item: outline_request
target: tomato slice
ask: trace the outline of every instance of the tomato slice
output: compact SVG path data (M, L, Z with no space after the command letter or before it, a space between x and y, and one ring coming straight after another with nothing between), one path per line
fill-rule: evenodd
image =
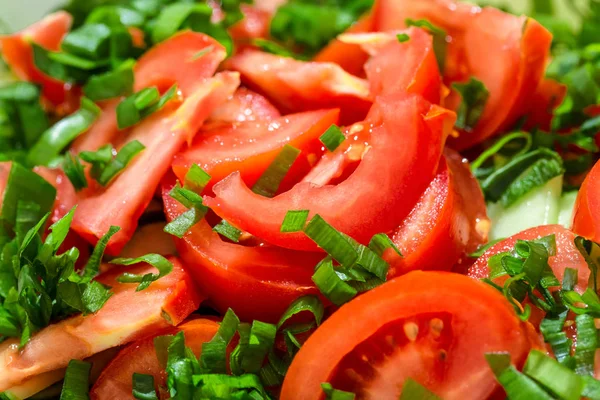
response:
M112 361L106 366L90 392L90 399L95 400L117 399L122 400L129 399L134 400L132 393L132 373L139 373L154 376L156 388L160 394L167 394L165 389L166 383L166 374L157 357L153 339L159 335L172 334L182 331L185 336L186 344L198 357L201 352L202 344L212 339L220 326L217 322L206 319L194 319L183 324L176 328L171 328L154 336L136 341L124 347Z
M334 388L354 392L361 399L398 399L407 377L416 380L443 399L486 399L500 388L484 357L486 352L510 352L513 363L519 366L523 363L532 345L539 346L529 334L528 324L520 321L511 306L499 292L489 286L454 273L416 271L393 280L362 295L341 307L310 336L294 359L286 375L281 394L283 400L315 400L324 398L320 383L329 381Z
M512 250L517 240L532 240L553 234L556 236L557 252L555 256L549 258L549 264L557 278L562 282L564 272L566 268L572 268L578 270L578 282L574 289L581 293L587 288L587 284L590 272L583 257L574 244L575 234L569 230L559 225L548 225L529 229L516 234L507 239L496 244L486 251L471 267L468 272L469 277L479 279L489 277L489 272L488 261L491 256L503 252ZM496 282L500 284L504 282L505 277L500 277Z
M207 80L177 109L166 109L149 117L133 128L127 137L122 138L123 142L138 140L146 147L107 188L91 187L81 192L78 207L71 227L93 244L108 231L111 225L121 226L120 231L112 237L107 248L109 254L118 254L134 233L139 218L152 198L162 177L169 169L171 160L185 142L191 140L202 124L216 106L224 102L235 90L240 83L237 73L225 72Z
M112 143L119 135L116 111L118 105L122 99L113 99L105 102L101 106L102 111L98 118L89 129L75 140L70 147L70 151L74 153L79 153L83 151L96 151L102 146L108 143Z
M41 85L43 94L54 106L60 106L76 110L78 101L78 93L65 83L45 75L34 66L33 53L30 43L31 41L49 50L58 50L63 37L67 34L72 22L72 18L70 14L64 11L59 11L49 15L20 32L7 36L0 36L0 45L3 57L12 70L20 79L37 83Z
M318 292L311 280L314 267L322 258L320 253L296 252L267 245L247 246L223 241L212 229L206 221L202 220L191 228L189 232L181 239L175 239L176 246L180 255L203 293L207 296L214 307L222 313L231 307L242 320L258 320L270 322L276 322L292 301L305 294L317 294ZM175 183L175 177L171 175L164 180L162 190L165 212L169 222L186 210L183 206L168 195Z
M218 182L237 170L246 184L252 186L277 156L285 144L289 144L303 151L286 177L287 182L296 182L296 178L303 176L311 169L310 159L316 159L321 154L322 143L318 140L322 133L333 124L338 122L339 110L318 110L284 116L271 121L232 123L208 125L198 134L192 146L175 156L173 170L182 182L190 166L197 164L212 176L211 182Z
M5 391L33 376L66 367L70 359L83 359L109 348L124 344L173 325L177 325L199 306L201 298L189 276L176 258L169 258L175 267L170 274L156 281L143 291L136 292L137 284L125 284L117 282L116 278L126 271L136 274L154 272L154 268L142 263L124 270L117 268L99 276L98 281L111 287L114 294L97 313L86 316L78 315L51 325L34 335L28 344L21 351L17 350L17 340L11 339L0 344L0 375L4 378L0 382L0 391Z
M484 83L490 94L483 113L477 124L471 132L463 132L457 137L449 140L450 145L459 150L468 148L509 127L520 117L524 115L531 98L543 76L546 64L551 41L551 34L533 19L511 15L489 7L481 8L448 0L427 0L423 1L397 0L378 0L374 7L375 29L382 31L404 28L406 18L419 19L424 18L447 31L449 36L446 63L443 75L445 83L449 86L453 82L464 82L473 76ZM454 104L457 108L460 100L454 92Z
M359 45L346 43L336 38L333 40L314 57L312 61L321 62L329 62L337 64L349 73L359 77L364 75L363 67L368 58L367 54ZM363 33L372 31L374 23L372 14L367 14L361 18L344 32L347 33Z
M239 122L262 121L268 121L277 118L281 116L280 112L263 96L246 88L239 88L230 99L213 111L207 122Z
M577 234L583 236L596 242L600 242L600 210L599 206L600 200L600 162L597 162L587 176L579 191L575 205L573 220L573 231Z
M465 254L473 251L487 241L487 227L489 223L486 213L485 201L478 183L471 173L468 163L456 152L446 149L445 154L445 163L440 166L440 170L417 204L399 228L393 232L392 239L403 255L401 258L394 252L386 252L385 257L390 264L389 278L417 269L422 270L450 270ZM444 254L443 259L438 256Z
M290 113L330 108L338 108L342 109L341 123L345 124L362 120L368 111L371 104L367 82L349 74L337 65L332 63L304 62L290 58L278 56L254 50L248 50L229 59L225 66L231 69L240 72L244 83L267 97L284 113Z
M280 226L288 210L308 209L311 215L319 214L337 229L366 244L374 234L389 231L397 227L410 211L436 173L445 139L454 121L454 113L414 96L380 97L371 112L368 121L374 125L368 151L360 164L350 177L337 185L317 186L308 182L301 182L288 191L270 199L254 194L244 183L239 173L234 173L213 187L215 198L205 197L205 202L216 213L236 226L275 245L298 250L316 250L315 244L302 233L280 233ZM397 146L399 139L403 145Z
M176 83L185 97L190 96L205 79L211 77L226 56L226 50L221 44L211 37L204 34L189 31L185 31L175 35L154 47L138 60L134 68L135 81L134 90L138 91L146 87L157 86L162 93Z

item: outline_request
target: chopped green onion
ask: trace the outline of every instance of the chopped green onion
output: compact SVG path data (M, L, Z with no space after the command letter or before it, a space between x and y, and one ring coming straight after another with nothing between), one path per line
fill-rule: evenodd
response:
M317 214L309 221L304 230L305 234L321 248L327 252L332 258L342 265L353 265L358 258L358 253L352 244L347 240L345 236L325 221L321 216Z
M309 214L309 210L289 210L286 214L281 226L280 231L288 233L293 232L298 232L303 230L307 219Z
M62 391L60 396L60 400L87 400L89 391L89 377L91 369L91 363L77 360L71 360L68 365L65 375Z
M153 282L169 274L173 269L173 264L161 255L152 253L136 258L117 258L110 261L111 264L126 265L132 265L143 262L151 265L160 271L158 274L152 273L148 273L143 275L137 274L125 273L117 278L117 282L128 283L140 283L135 291L141 291L147 288Z
M530 133L518 131L504 136L497 140L494 144L479 155L471 164L471 169L475 177L481 180L487 178L499 165L505 165L511 158L520 156L528 152L532 146L532 137ZM484 167L489 161L493 161L494 166L490 168Z
M267 400L272 399L265 390L258 377L253 374L246 374L239 376L233 376L222 374L197 374L193 376L193 383L199 391L198 396L203 399L215 399L222 398L223 393L233 399L244 399Z
M557 362L556 360L537 350L532 350L529 354L523 370L524 373L538 382L550 391L560 399L565 400L580 400L584 384L580 376L576 375L573 371Z
M571 356L571 348L572 342L563 331L563 328L567 317L568 311L565 309L557 313L547 313L545 317L540 324L540 330L544 337L545 341L551 345L554 355L559 363L569 366L574 365L574 360Z
M242 231L235 227L225 220L223 220L213 227L213 231L214 231L225 237L233 242L237 243L239 242Z
M331 152L335 151L339 146L346 139L339 127L335 125L331 125L320 137L319 139L327 149Z
M102 236L95 246L93 251L85 265L83 269L83 276L91 279L99 273L100 267L105 250L111 238L119 231L120 231L120 227L116 226L110 226L109 230Z
M316 268L315 272L312 277L312 280L324 296L337 305L341 305L349 301L357 295L358 291L343 280L336 272L330 258L325 258Z
M582 237L580 236L575 238L574 243L577 248L581 254L584 258L590 271L588 286L592 288L596 293L600 286L598 283L600 277L598 273L598 260L594 260L594 259L591 255L595 246L597 254L600 248L597 244Z
M108 55L109 45L109 40L111 33L111 29L107 26L103 24L94 24L88 23L72 31L64 37L61 43L62 50L80 57L91 59L99 59L104 58Z
M85 97L81 99L81 105L79 110L56 123L51 128L44 132L38 141L30 150L27 158L29 163L33 165L46 165L54 159L76 138L87 130L94 122L100 114L101 110L90 100Z
M240 349L239 353L237 357L231 357L232 361L239 362L239 365L231 365L232 371L235 370L243 371L247 373L257 373L261 368L266 357L274 345L277 328L275 325L270 324L259 321L253 321L249 333L247 345L243 346L241 340L239 345Z
M425 19L414 20L412 19L406 19L405 22L407 28L413 26L425 29L433 36L433 47L437 62L441 73L444 73L448 43L446 39L447 35L446 31L435 25Z
M96 151L85 151L80 153L79 156L82 160L92 165L91 174L92 177L97 180L100 176L108 164L113 158L113 149L112 145L108 144L101 147Z
M503 387L509 399L520 400L534 399L539 400L552 400L553 398L533 380L520 372L511 365L510 355L507 353L486 353L485 357L498 381Z
M336 389L329 383L321 383L321 387L325 395L326 400L354 400L356 395L354 393L343 391Z
M188 171L185 176L184 181L184 188L191 190L199 194L201 194L204 189L209 182L212 177L200 167L196 164L193 164Z
M177 86L174 85L161 97L156 87L146 88L128 97L119 103L117 107L117 124L119 129L124 129L135 125L152 114L158 111L164 107L166 103L175 98L177 94Z
M598 336L598 332L595 326L594 319L592 316L585 314L576 316L577 337L575 349L575 358L576 366L575 370L578 375L594 375L594 359L596 350L599 346Z
M554 159L540 159L533 164L530 168L522 173L516 180L511 183L501 198L501 202L504 207L509 207L532 190L542 186L552 179L564 174L565 170L562 162Z
M301 151L288 144L286 144L281 151L253 186L252 191L260 195L267 197L273 197L278 190L281 183L292 166L300 154Z
M389 237L389 236L384 233L380 233L373 236L370 241L368 247L380 257L383 256L384 252L388 249L393 249L397 255L402 256L401 252L395 244Z
M154 23L151 36L153 43L158 43L167 39L180 30L186 21L191 18L203 20L209 23L212 13L212 9L206 4L199 4L179 2L165 6Z
M493 240L483 245L479 246L475 252L469 254L468 256L471 258L478 258L482 256L485 252L496 244L506 239L504 238L498 238L500 239Z
M69 180L72 184L75 190L78 191L88 186L87 180L83 166L79 160L77 156L69 152L68 151L64 158L63 163L63 169L65 174Z
M402 388L402 392L399 400L439 400L440 398L423 386L416 381L410 378L405 380Z
M120 66L118 69L101 74L91 76L83 89L85 96L94 101L104 100L126 95L128 95L132 92L134 80L133 69L133 61Z
M122 147L117 154L114 159L111 160L102 171L97 181L103 186L108 185L116 176L122 172L135 156L145 149L145 146L137 140L130 141Z
M408 41L409 39L410 41L410 36L407 34L403 33L401 34L397 34L396 37L398 41L398 42L403 43Z
M202 205L198 207L194 206L189 209L181 214L176 218L170 222L165 226L163 230L167 233L175 236L181 238L196 224L202 220L205 216L208 208Z
M151 375L137 373L133 373L132 378L132 393L133 397L139 400L159 400L155 389L154 377Z
M489 92L483 83L472 76L469 81L465 83L453 83L452 87L461 95L462 101L457 112L457 120L455 126L460 129L470 131L474 129L482 115L489 97Z
M324 306L317 296L311 295L307 295L300 297L293 301L281 317L277 325L278 330L292 317L297 314L307 311L313 314L317 327L321 323L324 313Z
M197 365L197 361L194 355L185 345L185 340L184 331L179 331L170 341L167 352L167 363L166 367L167 377L167 385L171 394L183 399L192 399L194 390L193 386L192 375Z
M214 337L208 342L202 343L202 350L200 358L200 362L202 370L208 373L227 373L227 347L237 331L240 324L239 319L231 309L228 309L224 316L219 328Z

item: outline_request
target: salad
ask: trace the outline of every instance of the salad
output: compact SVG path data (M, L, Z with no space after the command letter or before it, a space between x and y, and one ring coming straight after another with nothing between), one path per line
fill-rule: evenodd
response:
M600 147L600 2L531 1L525 15L508 2L501 9L446 0L72 0L27 28L0 36L0 393L0 400L39 399L81 400L162 399L335 400L600 399Z

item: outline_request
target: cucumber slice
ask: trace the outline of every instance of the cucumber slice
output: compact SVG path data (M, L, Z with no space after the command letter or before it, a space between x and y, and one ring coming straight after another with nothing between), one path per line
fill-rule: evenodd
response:
M579 191L572 191L563 194L559 202L559 212L558 223L566 228L570 228L572 224L572 220L573 216L575 202Z
M523 230L533 227L542 225L555 224L559 222L559 206L561 198L563 179L562 175L548 181L545 185L533 190L508 208L504 208L500 203L488 204L488 215L492 222L492 226L489 239L492 240L509 237Z

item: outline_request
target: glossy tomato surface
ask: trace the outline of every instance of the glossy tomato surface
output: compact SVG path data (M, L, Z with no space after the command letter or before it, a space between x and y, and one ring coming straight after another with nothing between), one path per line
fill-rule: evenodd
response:
M597 162L592 170L588 174L579 191L575 205L574 211L572 228L574 232L596 242L600 242L600 162Z

